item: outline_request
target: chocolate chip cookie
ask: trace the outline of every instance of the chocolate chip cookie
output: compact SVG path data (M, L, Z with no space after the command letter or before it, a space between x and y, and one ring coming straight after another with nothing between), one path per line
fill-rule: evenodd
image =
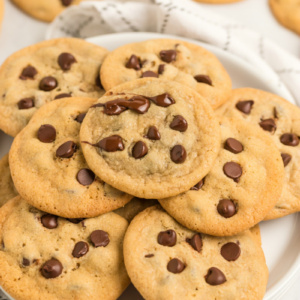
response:
M126 269L132 282L146 300L173 299L262 299L265 293L268 277L268 271L263 252L259 243L257 232L253 234L248 230L238 235L230 237L215 237L192 231L187 229L178 223L158 206L153 206L145 210L135 217L129 226L124 239L124 256Z
M101 179L116 188L140 198L152 199L163 198L180 193L187 190L201 180L209 171L217 155L220 145L219 127L210 105L197 92L176 82L148 78L132 81L116 87L104 95L88 112L82 124L80 132L80 139L83 152L89 166Z
M122 250L124 237L128 224L125 219L113 213L105 214L95 218L87 219L66 219L45 213L31 206L18 196L5 204L0 210L0 284L6 292L16 299L23 300L52 299L50 300L73 299L83 300L88 299L117 299L130 282L125 269Z
M160 199L160 205L179 222L188 228L208 234L219 236L228 236L236 234L252 227L262 221L278 200L282 192L284 175L284 170L280 154L275 144L268 135L247 122L240 120L223 118L220 122L221 132L221 149L212 169L206 176L187 192L167 199Z
M275 219L295 212L300 211L300 172L299 168L300 162L300 109L279 96L264 91L247 88L240 88L233 91L229 102L218 110L218 114L224 114L228 116L232 116L240 120L245 120L255 125L257 129L266 133L270 136L275 143L281 154L285 172L284 185L282 193L275 206L266 217L266 219Z
M231 80L228 74L220 62L215 55L200 46L180 40L164 39L158 39L135 43L126 45L116 49L107 56L101 69L101 80L103 85L106 90L124 82L140 78L151 77L176 81L195 90L199 93L215 108L219 106L228 99L231 89Z
M103 48L79 39L69 38L61 38L42 42L23 49L10 56L3 64L0 69L0 128L9 135L15 136L28 122L34 113L43 105L48 102L66 97L74 96L99 98L104 92L99 79L99 70L103 60L108 51Z
M8 159L8 155L5 155L0 161L0 175L1 173L0 180L0 207L6 203L9 200L13 198L18 195L18 194L14 186L14 184L12 180L10 171Z
M15 138L11 148L9 157L12 176L16 187L22 197L32 205L46 212L69 218L93 217L113 210L123 206L133 197L111 187L94 174L85 161L79 141L79 132L82 121L90 106L94 103L96 99L74 97L51 102L42 107L33 117L27 126Z

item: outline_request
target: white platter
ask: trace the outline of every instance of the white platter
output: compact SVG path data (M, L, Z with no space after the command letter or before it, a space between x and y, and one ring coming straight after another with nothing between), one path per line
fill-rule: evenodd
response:
M298 234L298 228L300 228L300 215L298 213L277 220L262 222L260 227L261 229L263 247L269 270L269 280L264 300L282 300L286 298L282 297L295 282L300 272L300 240ZM104 35L88 39L88 41L112 50L122 45L129 43L158 38L173 38L186 40L202 46L215 54L223 64L230 75L232 79L234 88L241 87L251 87L273 92L285 98L294 103L293 98L286 89L280 88L269 83L267 79L256 69L239 58L232 55L218 48L206 44L191 40L173 36L154 33L115 33L117 34ZM12 139L0 131L0 158L7 153L11 144ZM119 299L122 300L138 300L142 299L131 285Z

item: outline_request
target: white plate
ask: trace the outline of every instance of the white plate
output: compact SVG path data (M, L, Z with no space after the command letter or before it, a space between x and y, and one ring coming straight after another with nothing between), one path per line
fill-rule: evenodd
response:
M262 222L260 227L261 229L263 247L269 270L269 280L264 300L274 300L281 299L284 294L292 285L296 279L300 269L300 240L298 236L298 228L300 228L300 214L294 214L277 220ZM104 35L88 39L88 41L112 50L122 45L129 43L158 38L173 38L186 40L202 46L215 54L223 64L230 75L232 79L234 88L243 87L251 87L269 91L284 97L294 103L293 99L287 90L271 85L265 77L249 64L238 58L218 48L206 44L191 40L173 36L154 33L118 33L116 34ZM12 139L1 132L0 133L0 157L7 153L11 144ZM142 299L131 285L120 298L120 300L133 300Z

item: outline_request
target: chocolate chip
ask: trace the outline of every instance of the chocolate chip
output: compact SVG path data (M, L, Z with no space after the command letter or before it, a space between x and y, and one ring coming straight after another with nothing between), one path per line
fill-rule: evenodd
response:
M75 119L77 122L82 123L86 115L86 113L80 113Z
M177 273L181 273L185 268L185 266L183 262L176 258L175 258L171 260L170 260L167 266L167 270L170 272L177 274Z
M202 238L200 233L196 233L198 234L194 234L192 238L186 240L193 248L195 250L198 252L201 252L203 244L202 242Z
M263 120L259 123L260 127L266 131L272 132L276 132L275 131L277 127L275 121L272 119L266 119L264 120Z
M160 64L158 68L158 74L161 75L164 73L165 69L165 64Z
M241 251L241 250L238 244L231 242L228 243L222 246L221 251L221 255L228 261L235 261L239 258Z
M95 175L90 169L84 168L78 171L76 178L79 183L85 186L87 186L93 183L95 179Z
M181 145L175 145L171 150L170 152L171 156L171 160L175 163L182 163L186 160L186 156L187 156L185 148Z
M129 59L125 66L127 67L125 68L131 68L136 70L140 70L141 68L141 64L140 60L137 56L133 54Z
M145 137L151 140L160 140L161 137L159 132L157 128L154 126L150 126L147 133Z
M83 218L67 218L65 219L74 224L77 224L83 221L84 220L86 219Z
M152 102L158 106L165 107L167 107L175 103L175 101L168 93L164 93L153 97L149 97L149 98Z
M149 258L154 257L154 254L149 254L145 255L145 258Z
M20 110L24 109L28 109L33 107L35 106L34 103L34 98L25 98L21 99L18 103L18 107Z
M50 91L56 88L57 86L57 81L54 77L50 76L46 76L48 77L45 77L41 80L39 85L39 89L45 91Z
M65 98L71 97L73 96L69 93L63 93L56 95L54 99L55 100Z
M158 74L152 71L146 71L142 73L141 78L151 77L158 78Z
M236 104L236 108L242 112L246 114L250 114L252 107L254 103L254 101L252 100L246 100L244 101L240 101Z
M196 185L191 188L190 189L190 190L194 190L199 191L197 190L201 189L204 184L204 177L203 179L196 184Z
M169 63L176 60L176 58L177 54L175 50L161 50L159 54L162 61Z
M56 156L62 158L68 158L72 157L75 152L77 148L77 145L72 141L68 141L59 146L58 149L56 151Z
M209 284L213 286L219 285L224 283L225 281L226 283L226 278L222 271L221 271L217 268L213 267L209 269L207 274L205 277L205 281Z
M51 278L55 278L57 277L62 273L63 267L60 261L56 259L53 258L45 262L41 268L41 272L44 278L45 277L47 279Z
M197 82L202 83L204 83L212 86L212 82L211 78L207 75L203 75L199 74L195 76L194 77L194 78Z
M105 247L109 244L110 240L108 236L108 233L104 231L100 230L96 230L92 232L90 236L91 241L95 248L96 247Z
M297 135L292 133L283 133L285 134L281 135L280 140L282 144L289 146L293 146L293 147L298 145L299 143L299 139Z
M237 154L243 151L244 149L242 144L237 140L233 138L229 138L225 141L224 148L227 150L235 154Z
M177 131L181 132L185 132L186 131L188 127L188 123L185 119L185 118L180 115L176 115L170 125L170 128Z
M33 67L29 65L30 66L25 67L22 71L21 75L19 77L21 80L34 79L34 77L37 73L37 70Z
M58 220L57 222L58 217L54 215L50 214L46 214L41 217L41 222L44 227L48 229L53 229L58 227Z
M74 248L72 252L72 256L76 258L79 258L85 255L89 250L89 245L85 242L81 241L76 243Z
M125 150L124 149L124 145L122 139L119 135L112 135L114 136L107 137L99 141L97 144L98 147L108 152L112 152Z
M161 231L158 235L158 236L157 240L160 245L171 247L175 245L177 240L177 236L175 231L170 229L166 231Z
M219 201L217 208L218 213L222 216L226 218L229 218L236 214L236 207L233 201L228 199L223 199Z
M148 153L148 149L147 145L143 142L142 141L138 141L134 146L132 149L132 156L136 159L142 158L143 157Z
M224 164L223 169L224 174L228 177L232 179L236 182L239 182L239 180L242 174L242 170L241 166L237 163L233 162L228 162Z
M37 136L40 141L44 143L49 143L53 142L56 138L56 130L52 125L48 124L43 124L45 125L41 125L38 131Z
M286 153L281 153L282 161L283 159L284 167L285 167L289 164L292 158L292 156L290 154Z
M30 260L26 259L27 258L23 258L22 263L23 266L29 266L30 264Z
M70 69L73 63L77 62L75 58L72 54L68 53L61 53L58 58L58 63L62 70L66 71Z
M63 6L69 6L73 1L74 0L61 0Z

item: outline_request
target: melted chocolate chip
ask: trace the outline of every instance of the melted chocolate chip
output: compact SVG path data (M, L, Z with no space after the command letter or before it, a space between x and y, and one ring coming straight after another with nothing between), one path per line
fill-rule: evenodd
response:
M280 140L281 143L288 146L293 146L293 147L298 145L299 143L299 139L297 135L292 133L283 133L285 134L281 135Z
M18 103L18 108L21 110L25 109L29 109L35 106L34 103L34 98L25 98L21 99Z
M125 68L131 68L136 70L140 70L141 68L141 64L140 60L137 56L133 54L129 59L125 66L127 67Z
M176 60L176 58L177 54L175 50L161 50L159 54L162 61L169 63Z
M158 106L165 107L167 107L175 103L175 101L169 94L165 93L153 97L149 97L149 98L152 102Z
M194 77L194 78L197 82L202 83L204 83L212 86L212 82L211 78L207 75L203 75L199 74L195 76Z
M27 258L23 258L22 263L23 266L29 266L30 264L30 260L26 259Z
M161 75L164 73L165 69L165 64L160 64L158 68L158 74Z
M57 277L62 273L63 267L60 261L56 259L53 258L45 262L41 268L41 272L44 278L45 277L47 279L51 278L55 278Z
M197 233L196 235L195 233L191 239L187 239L187 241L193 248L195 250L198 252L201 252L203 244L202 241L202 237L200 233Z
M221 271L217 268L213 267L209 269L207 274L205 277L205 281L209 284L213 286L219 285L224 283L225 281L226 283L226 278L222 271Z
M281 153L281 155L283 162L285 168L290 162L292 158L292 156L290 154L286 153Z
M177 240L177 236L175 231L170 229L169 230L160 232L158 235L158 236L157 240L160 245L171 247L175 245Z
M68 53L61 53L58 58L58 63L62 70L66 71L70 69L73 63L77 62L75 58L72 54Z
M218 205L217 208L218 213L222 216L226 218L229 218L236 214L236 207L233 201L228 199L224 199L220 200Z
M96 144L94 146L98 147L108 152L122 151L125 148L121 137L118 135L112 135L114 136L107 137L101 140Z
M228 261L235 261L239 258L241 251L241 250L238 244L231 242L228 243L222 246L221 251L221 255Z
M187 156L185 148L181 145L175 145L171 150L170 152L171 156L171 160L175 163L182 163L186 160L186 156Z
M69 6L73 1L74 0L61 0L63 6Z
M81 184L85 186L87 186L93 183L95 179L95 175L90 169L84 168L80 170L79 170L76 177L77 181Z
M132 156L136 159L142 158L143 157L148 153L148 149L147 145L143 142L142 141L138 141L134 146L132 149Z
M73 96L69 93L63 93L56 95L54 99L55 100L65 98L71 97Z
M77 122L82 123L86 115L86 113L80 113L75 119Z
M154 257L154 254L147 254L146 253L145 258L149 258Z
M236 108L240 111L246 114L250 114L252 107L254 103L254 101L252 100L246 100L244 101L240 101L236 104Z
M85 242L81 241L76 243L74 248L72 252L72 256L76 258L79 258L85 255L89 250L89 245Z
M243 151L244 149L243 145L237 140L233 138L229 138L225 141L224 148L227 150L235 154L237 154Z
M171 260L170 260L167 266L167 270L170 272L177 274L177 273L181 273L185 268L185 266L183 262L176 258L175 258Z
M56 156L62 158L71 158L75 152L77 148L77 145L72 141L68 141L59 146L58 149L56 151Z
M277 127L275 121L272 119L266 119L264 120L263 120L259 123L260 127L266 131L272 132L276 132L275 131Z
M95 248L96 247L105 247L109 244L110 240L108 236L108 233L104 231L100 230L96 230L91 233L90 238L91 241Z
M41 125L38 131L37 136L40 141L44 143L49 143L53 142L56 138L56 130L52 125L48 124L43 124L45 125Z
M185 132L187 130L188 126L188 124L184 117L180 116L182 115L176 115L170 125L170 128L177 131L181 132Z
M19 77L21 80L34 79L34 76L38 73L36 69L33 67L29 65L30 66L25 67L22 71L21 75Z
M190 189L190 190L194 190L199 191L197 190L201 189L204 184L204 177L203 179L196 184L196 185L191 188Z
M45 77L41 80L39 85L39 89L45 91L50 91L56 88L58 83L57 84L57 80L54 77L50 76L46 76L48 77Z
M41 217L41 222L44 227L48 229L53 229L58 227L58 217L54 215L50 214L46 214Z
M142 73L141 78L151 77L158 78L158 74L152 71L146 71Z
M160 140L161 137L159 132L157 128L154 126L150 126L147 133L145 137L151 140Z
M228 177L232 179L236 182L239 182L239 180L242 174L242 170L241 166L237 163L233 162L228 162L224 164L223 169L224 174Z

